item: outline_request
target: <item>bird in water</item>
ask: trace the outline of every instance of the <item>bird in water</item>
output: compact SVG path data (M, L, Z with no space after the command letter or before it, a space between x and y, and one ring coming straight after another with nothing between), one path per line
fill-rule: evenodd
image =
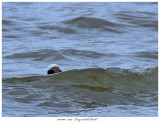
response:
M48 69L47 74L52 74L62 72L62 70L60 70L58 65L56 64L52 64L50 65L49 65L47 69Z

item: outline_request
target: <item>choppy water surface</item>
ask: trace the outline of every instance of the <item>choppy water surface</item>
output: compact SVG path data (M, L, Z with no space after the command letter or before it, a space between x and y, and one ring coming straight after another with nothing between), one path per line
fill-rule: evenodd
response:
M149 2L145 3L114 3L110 2L102 3L83 3L79 2L67 3L41 3L3 2L2 7L2 89L2 112L3 116L51 116L55 117L60 116L96 116L100 117L127 116L158 116L158 4ZM56 62L64 72L54 75L46 75L46 69L48 65Z

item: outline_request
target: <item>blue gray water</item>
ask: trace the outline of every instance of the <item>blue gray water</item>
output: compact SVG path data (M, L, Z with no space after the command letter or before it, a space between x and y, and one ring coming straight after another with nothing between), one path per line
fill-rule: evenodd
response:
M66 3L58 2L45 2L41 3L35 2L3 2L2 7L2 96L2 115L11 117L15 116L24 117L51 116L55 117L60 116L75 116L120 117L118 116L127 117L151 116L153 117L158 116L158 3L154 2L122 2L102 2L98 3L94 2L70 2ZM53 63L58 64L63 72L55 75L46 75L47 66Z

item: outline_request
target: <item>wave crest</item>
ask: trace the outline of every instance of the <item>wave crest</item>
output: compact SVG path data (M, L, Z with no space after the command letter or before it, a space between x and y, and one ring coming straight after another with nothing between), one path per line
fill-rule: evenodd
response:
M158 98L158 67L154 68L146 69L138 68L130 69L110 68L106 69L98 68L94 68L78 70L71 70L53 75L27 77L19 78L3 79L3 86L6 85L18 87L18 86L22 87L24 84L24 88L29 87L32 89L34 88L40 90L51 90L56 93L63 92L67 95L67 99L71 99L69 100L76 99L77 94L80 99L83 99L84 96L89 98L92 102L103 104L103 103L108 104L127 104L131 103L138 104L142 104L143 101L146 94L148 98L152 98L151 101L155 101L156 102ZM86 102L88 103L88 98ZM30 92L30 90L27 91ZM82 100L77 100L80 101Z

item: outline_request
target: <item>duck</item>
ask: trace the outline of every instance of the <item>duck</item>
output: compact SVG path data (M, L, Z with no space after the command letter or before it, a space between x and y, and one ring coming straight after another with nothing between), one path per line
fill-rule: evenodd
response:
M62 69L61 71L58 64L50 64L47 68L47 74L52 74L62 72Z

